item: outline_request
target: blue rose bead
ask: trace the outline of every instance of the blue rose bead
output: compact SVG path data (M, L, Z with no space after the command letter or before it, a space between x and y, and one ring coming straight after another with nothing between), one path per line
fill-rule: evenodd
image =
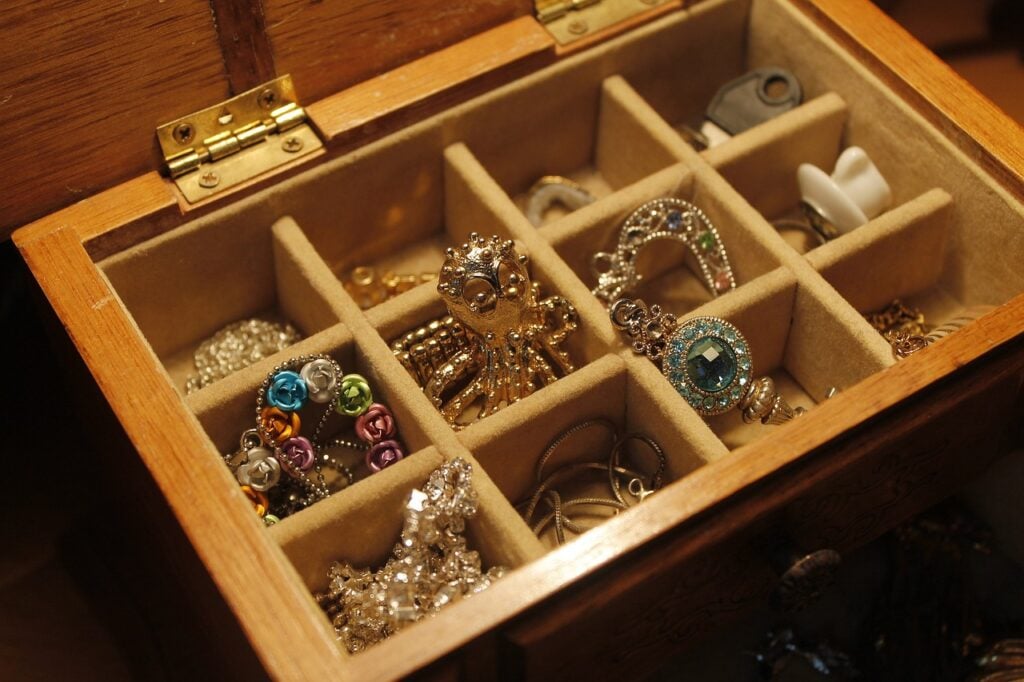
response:
M305 382L298 373L291 371L282 371L274 376L267 391L266 399L269 405L287 411L297 411L302 407L308 397L308 390Z

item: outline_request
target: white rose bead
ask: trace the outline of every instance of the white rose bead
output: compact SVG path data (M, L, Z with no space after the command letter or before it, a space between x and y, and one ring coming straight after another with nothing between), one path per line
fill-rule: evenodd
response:
M236 472L236 477L241 485L249 485L254 491L264 492L275 486L279 480L281 468L272 451L262 447L256 447L248 450L247 455L248 460L239 466Z
M334 395L337 386L338 380L334 365L331 361L324 359L316 359L304 365L300 371L300 375L307 385L309 399L314 402L323 404L331 401Z

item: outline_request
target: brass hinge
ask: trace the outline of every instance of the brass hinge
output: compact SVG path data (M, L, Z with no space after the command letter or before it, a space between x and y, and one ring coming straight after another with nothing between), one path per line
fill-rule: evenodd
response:
M534 0L535 16L561 45L569 44L665 3L670 0Z
M158 127L157 134L168 172L188 202L193 203L262 174L322 148L323 144L307 121L305 111L298 103L290 76L285 75L225 101Z
M542 23L546 24L564 16L571 11L578 10L597 4L602 0L535 0L535 8L537 19Z

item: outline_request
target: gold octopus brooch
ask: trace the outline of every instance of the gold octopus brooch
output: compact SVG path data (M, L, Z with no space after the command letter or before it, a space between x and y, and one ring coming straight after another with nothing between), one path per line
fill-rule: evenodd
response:
M448 310L448 315L424 325L392 343L392 350L450 424L457 427L465 424L464 412L479 404L478 420L493 413L576 369L562 343L578 326L578 315L573 305L561 296L540 297L540 284L531 281L527 268L528 257L517 252L513 242L494 236L488 240L473 232L461 247L447 249L436 287Z

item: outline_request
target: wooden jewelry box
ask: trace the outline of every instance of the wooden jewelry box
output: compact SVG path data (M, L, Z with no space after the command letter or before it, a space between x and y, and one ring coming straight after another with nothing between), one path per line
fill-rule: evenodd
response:
M572 13L553 22L554 35L583 34L582 40L561 46L520 1L444 11L421 3L250 3L217 0L213 27L206 2L159 5L148 16L110 12L115 31L99 30L87 10L71 23L166 66L149 45L167 37L166 73L112 60L110 68L125 77L148 78L147 89L112 98L127 137L56 172L65 185L90 166L105 190L18 229L13 238L151 478L137 482L162 498L217 589L215 595L267 674L276 678L383 679L414 674L559 678L570 675L637 676L770 592L779 580L773 556L781 548L850 550L956 489L1019 439L1024 355L1024 133L865 0L705 0L695 4L636 2L644 12L606 28ZM567 343L577 371L466 429L454 432L394 357L387 343L445 311L434 284L424 284L363 312L338 279L357 265L436 272L445 249L473 232L513 239L529 257L532 278L577 306L581 328ZM791 403L813 409L782 427L746 426L729 414L704 421L677 395L654 365L625 346L591 289L591 254L613 245L623 218L641 203L666 195L688 200L705 210L727 246L739 287L721 298L703 302L669 249L650 260L644 296L678 314L724 316L749 337L756 373L772 375ZM221 458L251 424L254 395L270 368L291 356L323 352L366 377L395 414L410 456L268 529L259 521ZM481 507L468 532L485 563L514 569L493 587L355 656L343 651L310 592L323 589L331 560L380 565L398 536L405 497L440 463L457 456L472 463ZM550 441L578 421L599 416L654 438L666 451L668 484L648 500L559 548L535 537L513 506L528 493L537 459ZM181 117L289 70L309 118L302 156L191 203L185 196L236 170L202 165L178 185L146 166L156 125ZM828 169L848 144L867 149L894 188L893 207L866 225L802 255L768 222L797 207L795 168L806 161ZM804 104L702 153L685 143L679 127L694 124L719 85L762 64L783 66L799 76ZM224 325L255 314L292 320L305 340L193 394L183 391L194 347ZM896 298L912 302L937 321L983 303L990 313L901 362L863 316ZM597 202L534 228L520 208L529 186L546 173L570 176L597 196ZM56 207L51 185L15 182L7 197L11 224ZM40 79L50 99L83 86L62 81L81 54L71 50L57 71ZM362 49L380 57L372 63L350 58ZM37 119L20 122L31 139Z

